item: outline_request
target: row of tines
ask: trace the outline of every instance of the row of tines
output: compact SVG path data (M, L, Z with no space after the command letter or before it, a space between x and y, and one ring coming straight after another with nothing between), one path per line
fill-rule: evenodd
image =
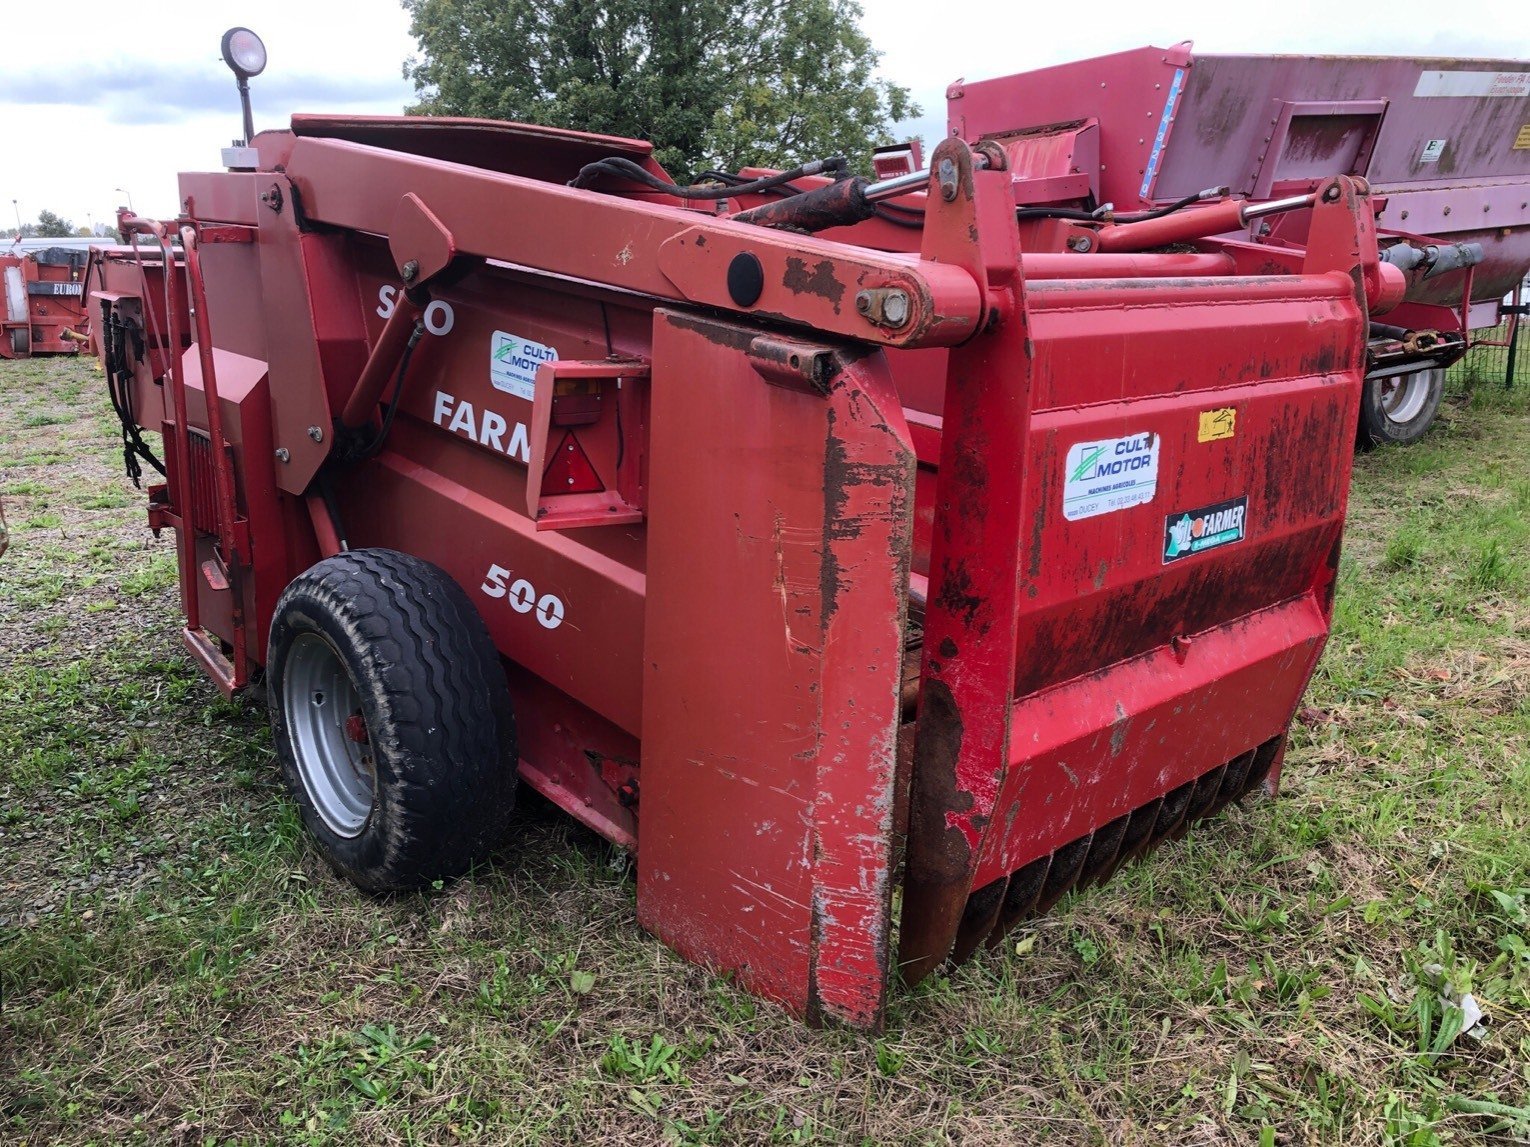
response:
M968 898L952 955L954 962L966 960L981 944L996 945L1018 922L1048 912L1068 891L1107 881L1123 864L1154 849L1162 840L1181 838L1194 821L1213 815L1263 784L1279 755L1284 736L1278 736L1191 781L1030 863L1008 876L974 891Z

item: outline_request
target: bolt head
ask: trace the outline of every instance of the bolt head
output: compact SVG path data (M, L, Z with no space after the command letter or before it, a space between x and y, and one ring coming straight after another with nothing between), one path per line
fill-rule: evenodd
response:
M938 175L943 199L948 202L956 200L958 192L958 177L955 163L950 158L942 159L938 167Z
M870 312L872 304L872 298L868 291L863 290L857 294L855 301L856 308L858 312L864 315Z
M321 427L315 425L308 428L307 432L309 437L316 443L322 442L324 436Z
M893 290L888 293L884 300L883 310L885 320L889 326L900 327L908 321L910 312L910 301L906 292L899 290Z
M290 461L290 453L288 449L284 448L278 448L275 452L275 457L277 461L284 463Z
M411 282L418 276L419 270L419 265L417 260L409 260L402 266L402 277L407 282Z

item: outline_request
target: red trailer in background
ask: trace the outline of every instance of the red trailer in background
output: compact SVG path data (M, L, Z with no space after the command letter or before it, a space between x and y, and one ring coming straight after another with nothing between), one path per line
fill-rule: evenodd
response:
M950 133L969 142L993 141L1007 150L1021 208L1070 208L1103 218L1115 213L1159 210L1220 186L1255 204L1308 193L1323 180L1339 173L1368 180L1383 253L1409 274L1405 301L1372 329L1372 358L1361 422L1361 442L1414 440L1426 431L1439 404L1445 366L1465 352L1472 331L1498 326L1501 300L1515 292L1530 266L1530 61L1311 56L1197 55L1184 43L1168 49L1149 47L980 82L957 82L947 90ZM1299 254L1308 241L1309 217L1298 211L1231 222L1221 238ZM1163 245L1191 239L1170 227L1148 237Z
M22 358L40 354L75 354L87 339L87 323L83 304L85 268L89 253L81 248L58 246L22 253L15 251L0 255L0 290L4 304L0 322L0 359Z

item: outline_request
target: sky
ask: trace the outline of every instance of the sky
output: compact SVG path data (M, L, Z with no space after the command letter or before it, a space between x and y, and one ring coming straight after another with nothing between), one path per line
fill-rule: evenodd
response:
M101 0L72 0L65 10L14 0L0 21L0 222L33 221L46 208L80 225L106 221L127 201L143 216L169 218L177 213L176 172L219 168L219 150L242 132L235 81L219 58L220 37L226 28L244 23L262 36L271 59L264 74L251 81L256 129L282 126L294 111L396 114L414 97L401 65L416 48L398 0L275 0L235 4L209 0L158 0L137 10ZM863 0L863 27L881 53L881 76L910 88L925 115L899 127L899 136L922 134L931 144L944 133L944 88L956 78L983 79L1150 44L1165 46L1192 39L1197 51L1489 57L1530 61L1530 18L1519 0L1390 0L1384 5L1339 4L1332 0L1280 0L1279 4L1175 5L1096 0L1086 8L1014 0L943 0L937 5L901 0Z

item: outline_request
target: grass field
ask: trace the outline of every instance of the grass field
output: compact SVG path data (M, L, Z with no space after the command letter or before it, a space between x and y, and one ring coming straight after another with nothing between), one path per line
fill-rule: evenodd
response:
M632 877L624 857L529 799L517 815L517 844L477 877L421 896L372 901L336 880L307 844L276 777L263 712L222 702L175 642L172 549L143 530L141 498L122 477L112 414L87 362L0 363L0 488L15 538L0 572L0 1134L9 1143L661 1143L1427 1144L1530 1141L1530 395L1458 378L1442 425L1423 446L1359 459L1334 637L1300 717L1279 800L1247 803L1013 936L1003 951L895 996L886 1037L810 1031L670 953L636 926ZM1470 991L1486 1012L1485 1039L1458 1036L1462 1012L1439 999Z

